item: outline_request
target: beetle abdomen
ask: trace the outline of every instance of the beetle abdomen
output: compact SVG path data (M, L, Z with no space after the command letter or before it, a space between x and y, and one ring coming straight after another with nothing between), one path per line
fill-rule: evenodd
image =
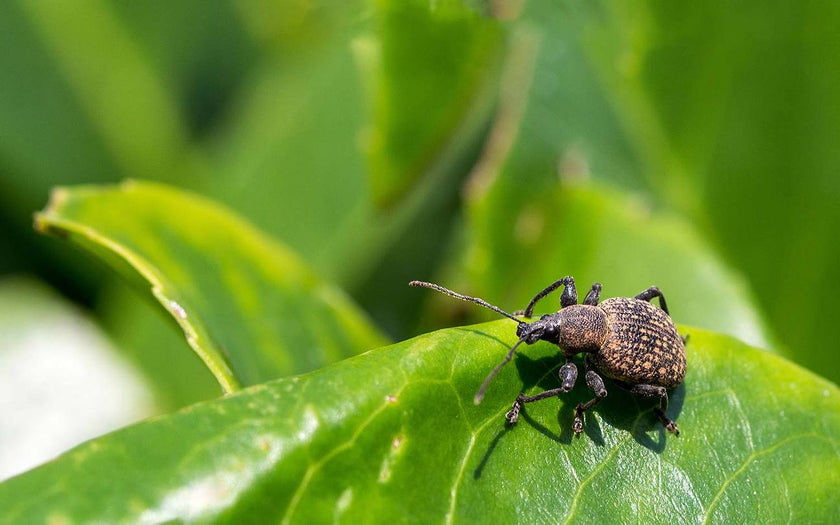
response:
M637 299L620 297L605 300L598 306L607 314L608 334L600 352L592 354L591 358L600 371L609 377L632 384L647 384L672 388L680 384L685 377L686 363L684 344L670 316L658 307L648 302Z

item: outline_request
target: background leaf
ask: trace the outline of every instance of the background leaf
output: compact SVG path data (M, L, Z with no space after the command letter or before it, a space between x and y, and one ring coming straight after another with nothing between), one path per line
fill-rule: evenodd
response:
M375 79L373 102L374 116L369 148L371 183L374 200L383 207L400 198L439 152L442 144L476 104L487 106L486 99L493 96L500 58L504 42L502 28L499 22L466 2L446 2L433 6L419 1L399 2L380 0L375 2L378 21L376 48L368 50L374 68L366 72Z
M639 402L608 385L611 394L586 421L585 434L573 439L570 429L574 405L589 396L582 384L567 397L528 405L518 425L507 430L502 416L520 387L529 393L556 385L556 349L543 342L527 349L495 380L482 406L471 404L477 386L514 339L512 325L506 320L490 324L440 331L360 356L300 377L279 380L132 427L84 445L44 466L0 485L0 513L6 521L44 521L47 517L102 521L194 519L358 522L366 518L465 521L623 521L632 514L650 522L698 521L731 522L754 520L831 521L836 514L835 495L840 487L840 454L836 437L840 426L840 389L783 359L753 349L727 337L687 327L689 370L684 385L673 393L670 411L682 428L680 437L666 436L647 403Z
M586 176L624 191L641 191L656 209L669 209L687 218L723 261L742 274L781 345L790 347L790 357L836 381L840 378L840 355L824 343L821 329L840 315L840 307L825 290L832 289L838 269L840 244L825 241L840 228L840 185L836 117L840 112L840 69L832 65L840 44L840 33L830 30L840 22L840 8L793 3L770 11L761 2L746 2L731 10L714 4L671 5L648 1L553 2L538 0L525 2L511 32L526 33L536 42L531 76L519 78L517 96L523 108L513 145L500 159L500 175L520 190L507 196L508 217L516 218L531 199L556 186L557 176Z
M293 253L271 241L226 210L200 198L156 184L131 182L112 188L82 188L56 191L48 208L36 217L36 225L43 231L71 238L134 278L146 279L155 297L183 328L189 342L226 391L294 372L315 368L381 342L382 338L343 294L319 280Z
M137 287L122 279L114 279L101 292L99 315L111 339L119 344L119 354L130 360L135 367L144 374L154 394L159 414L167 413L203 400L215 399L219 394L219 383L196 353L192 351L184 337L184 331L169 311L161 307L160 303L148 292L148 286Z
M521 187L511 175L494 180L483 195L473 192L470 204L470 221L462 270L467 274L464 289L510 311L523 308L543 288L566 275L574 276L580 298L584 297L594 281L602 283L608 296L632 296L653 285L659 286L667 298L671 313L677 321L730 334L743 340L767 348L773 340L742 277L728 268L698 231L677 216L653 209L641 196L626 197L602 185L568 181L536 195ZM454 311L467 314L472 319L488 319L492 314L436 296L429 298L437 318ZM553 294L538 305L537 312L551 312L559 309L559 294ZM524 193L529 195L527 202L519 202Z

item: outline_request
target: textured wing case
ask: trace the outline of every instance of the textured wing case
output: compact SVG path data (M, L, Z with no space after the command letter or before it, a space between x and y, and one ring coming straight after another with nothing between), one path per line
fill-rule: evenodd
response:
M686 364L684 344L671 318L661 309L648 302L632 298L611 298L600 303L599 307L606 313L608 332L600 353L592 355L593 361L602 373L608 377L633 384L649 384L671 388L680 384L685 376Z

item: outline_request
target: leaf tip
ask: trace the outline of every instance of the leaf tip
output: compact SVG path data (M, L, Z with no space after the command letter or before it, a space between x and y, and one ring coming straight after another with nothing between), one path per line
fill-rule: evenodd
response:
M60 238L67 238L67 231L57 226L54 221L54 216L57 212L69 198L69 193L67 189L62 187L58 187L51 190L48 202L43 210L33 214L33 227L35 231L41 234L50 234Z

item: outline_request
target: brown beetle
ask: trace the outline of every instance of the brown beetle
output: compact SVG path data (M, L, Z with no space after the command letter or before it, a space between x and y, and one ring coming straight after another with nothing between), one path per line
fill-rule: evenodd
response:
M664 414L668 405L667 389L673 389L683 382L686 369L686 356L684 342L671 318L662 292L655 285L632 298L610 298L599 304L601 284L595 282L581 305L577 303L577 293L573 277L568 276L551 284L534 297L523 311L513 313L529 319L537 302L559 287L564 286L560 299L561 309L555 313L543 315L536 321L526 322L478 298L462 295L435 284L413 280L409 286L427 287L456 298L481 305L517 322L518 341L510 350L503 361L494 368L482 384L474 399L476 405L482 401L488 384L511 359L520 343L532 344L542 340L558 345L564 354L566 361L559 371L561 386L533 396L519 395L505 416L510 425L517 423L522 405L568 392L573 388L579 371L571 358L582 352L586 354L584 361L586 383L596 397L576 407L573 429L576 435L583 431L582 415L607 395L600 373L631 393L660 399L660 404L654 411L667 430L679 435L678 426ZM660 308L653 307L649 300L659 297Z

